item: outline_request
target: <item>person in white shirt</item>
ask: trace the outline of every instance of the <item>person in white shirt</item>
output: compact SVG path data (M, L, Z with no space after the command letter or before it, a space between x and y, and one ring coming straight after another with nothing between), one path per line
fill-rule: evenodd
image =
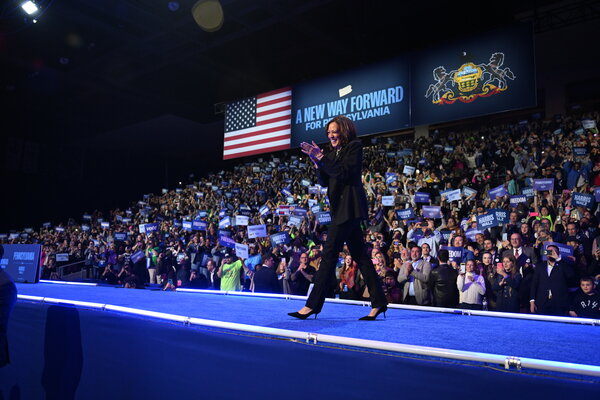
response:
M465 272L460 271L457 280L457 285L459 292L459 307L463 309L482 310L482 301L486 291L485 282L484 277L476 273L475 269L476 265L474 260L466 260Z

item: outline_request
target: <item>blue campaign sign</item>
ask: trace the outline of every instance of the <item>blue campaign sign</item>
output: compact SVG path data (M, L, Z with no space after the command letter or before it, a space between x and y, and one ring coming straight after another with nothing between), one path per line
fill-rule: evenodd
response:
M332 220L331 213L329 212L321 212L317 213L317 219L319 224L323 225L327 225L331 224Z
M441 206L423 206L422 213L423 217L428 218L442 218L441 210Z
M118 232L114 234L114 239L117 241L125 241L127 238L127 233L119 232Z
M3 244L4 251L4 255L0 262L0 268L4 270L15 282L26 283L37 283L39 280L39 269L40 263L41 245L35 244Z
M221 220L219 222L219 228L224 228L230 226L231 226L230 218L228 215Z
M490 208L489 213L493 213L495 216L496 221L498 225L506 223L509 221L509 212L508 210L500 209L491 209Z
M139 250L131 255L131 260L132 260L134 264L142 260L145 256L145 254L143 250Z
M449 189L451 190L447 190L440 192L440 196L445 196L447 201L457 201L461 199L461 190L459 189Z
M511 27L477 35L431 49L418 52L414 56L411 68L411 121L413 126L426 125L436 122L448 121L512 110L536 106L536 85L533 44L533 28L531 24L519 24Z
M430 194L426 192L416 192L415 195L415 202L418 203L424 203L426 204L430 202Z
M414 218L415 216L415 214L413 208L408 208L406 209L396 210L396 216L397 218L402 220Z
M534 197L535 193L534 188L532 187L526 187L521 190L521 193L527 197L528 198Z
M561 258L563 258L570 257L574 255L574 248L571 246L562 243L552 242L544 242L544 250L547 250L548 246L552 245L558 247ZM547 261L547 256L544 254L542 254L542 259L543 261Z
M553 191L554 187L554 178L549 178L545 179L534 179L533 182L533 189L537 191Z
M396 173L390 172L386 172L386 184L392 184L392 183L397 181L398 180L398 176Z
M462 188L462 192L465 197L468 197L474 194L477 194L477 190L476 190L466 186Z
M527 196L525 195L515 195L510 197L510 206L512 207L516 207L520 204L523 203L527 203Z
M571 205L583 207L590 209L593 207L594 203L594 196L590 194L581 193L573 192L572 195L571 200Z
M474 242L475 240L475 236L478 234L483 234L483 230L479 229L468 229L465 233L465 235L469 241Z
M181 227L182 225L182 221L180 220L173 220L173 226L176 227Z
M311 81L305 84L295 86L292 95L292 147L299 147L300 142L323 142L327 139L324 133L327 122L336 115L344 115L354 121L359 135L371 134L402 129L410 126L408 92L409 84L409 66L408 59L395 59L386 62L340 73L332 76Z
M151 223L147 224L140 224L139 227L139 232L142 233L148 234L152 232L159 230L159 224L157 223Z
M206 231L208 226L208 224L206 221L198 220L200 219L196 219L192 221L192 230L197 231Z
M403 168L403 174L406 175L413 175L416 169L414 166L405 165Z
M182 226L183 230L188 231L192 231L192 221L182 221Z
M267 237L267 234L266 225L262 224L263 225L250 225L247 227L248 231L248 238L252 239L254 238L258 238Z
M270 238L271 242L273 246L274 247L280 244L287 244L290 242L290 238L288 233L286 232L281 232L271 235Z
M448 243L450 237L452 233L452 231L448 230L442 230L440 231L441 237L441 242L444 243Z
M494 213L486 213L488 214L478 215L476 216L477 224L478 229L482 231L484 230L492 227L497 226L497 222L496 217Z
M578 156L584 156L588 154L588 152L587 148L583 147L573 147L573 155Z
M297 207L292 211L292 215L305 217L306 215L307 217L308 210L304 208Z
M462 262L463 252L464 249L461 247L441 246L439 250L443 249L448 250L449 254L449 261L454 261L458 263Z
M491 200L493 200L497 198L497 197L501 197L507 195L508 193L504 185L500 185L500 186L490 189L488 193Z
M234 239L228 236L222 235L220 235L219 238L219 242L221 245L226 247L235 249L235 247L236 243Z

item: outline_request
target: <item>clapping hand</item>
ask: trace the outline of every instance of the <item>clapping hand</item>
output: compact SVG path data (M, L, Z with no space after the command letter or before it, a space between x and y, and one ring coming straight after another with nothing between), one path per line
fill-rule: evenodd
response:
M300 144L302 152L308 155L316 165L316 161L320 160L323 156L323 154L321 150L317 144L313 141L312 140L312 144L305 142L303 142Z

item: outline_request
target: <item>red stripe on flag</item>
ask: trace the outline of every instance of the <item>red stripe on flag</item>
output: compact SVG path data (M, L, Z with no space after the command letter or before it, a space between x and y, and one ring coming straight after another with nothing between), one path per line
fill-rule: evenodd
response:
M270 119L263 121L257 122L257 125L255 126L259 126L268 124L281 121L290 120L291 122L291 116L289 115L279 117Z
M291 130L291 124L287 125L284 125L267 129L258 130L251 132L245 134L239 135L225 139L225 143L226 145L228 141L240 139L252 137L258 135L275 132L278 131L290 128Z
M260 117L271 114L280 112L282 111L291 110L291 105L287 105L279 108L272 109L267 111L257 112L256 116L259 117Z
M288 144L286 145L282 145L270 148L266 147L262 149L259 149L246 152L242 152L234 154L227 155L223 157L223 161L224 160L254 155L261 154L267 152L271 152L290 149L290 145Z
M289 133L285 133L281 135L254 141L250 140L246 141L243 143L241 143L233 145L229 145L225 144L224 149L225 150L231 150L233 149L246 147L259 144L269 143L275 141L281 140L282 139L291 138L291 135Z
M264 107L275 104L290 100L291 100L291 96L286 96L288 97L284 97L276 99L275 99L258 104L257 105L257 110L261 108L262 107Z
M269 92L263 93L258 95L257 98L258 99L262 98L267 97L291 90L291 87L284 87L286 88L282 88L274 90Z

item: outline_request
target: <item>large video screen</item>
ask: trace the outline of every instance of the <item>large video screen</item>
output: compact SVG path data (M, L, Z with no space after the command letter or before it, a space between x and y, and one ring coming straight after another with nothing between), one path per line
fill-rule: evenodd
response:
M395 59L380 64L341 73L294 86L292 106L292 147L298 147L302 141L320 143L326 141L325 128L328 121L338 115L344 115L354 121L359 135L365 135L407 128L410 124L409 115L408 71L409 65L407 59Z
M532 24L520 24L485 34L481 34L447 45L415 53L412 58L411 69L411 121L414 126L454 120L511 110L536 106L535 64L534 59Z
M12 278L15 282L28 283L37 283L39 280L39 271L40 261L41 245L31 244L13 244L9 245L3 245L4 251L4 255L0 261L0 268L4 269Z

